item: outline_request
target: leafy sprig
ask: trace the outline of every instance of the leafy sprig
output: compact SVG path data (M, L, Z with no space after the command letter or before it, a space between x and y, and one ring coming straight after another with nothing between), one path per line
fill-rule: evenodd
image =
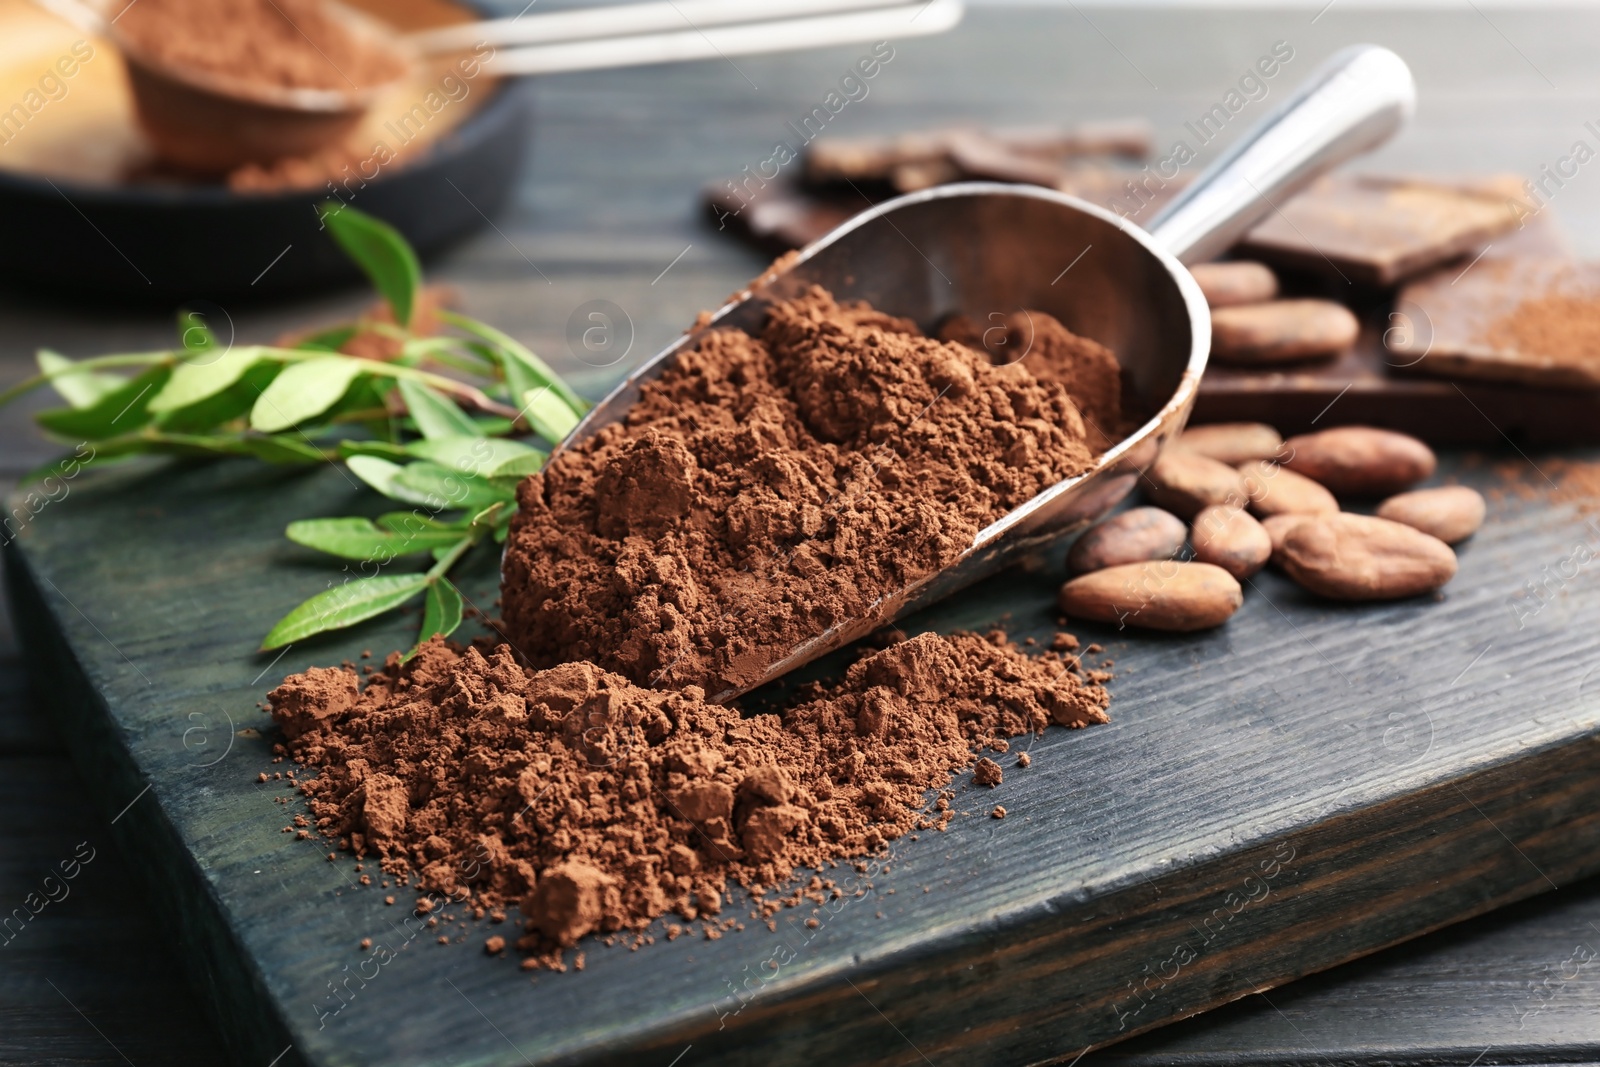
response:
M419 643L460 626L466 604L447 573L476 547L505 540L520 479L540 469L549 451L526 439L558 444L576 425L589 406L537 355L501 330L451 311L436 314L448 331L431 337L414 332L423 279L416 255L395 229L347 206L325 205L321 216L330 235L370 278L390 312L334 326L288 345L220 345L201 313L180 312L177 348L72 360L48 349L38 352L38 374L0 393L0 406L48 383L67 404L35 416L49 435L65 443L91 443L93 451L31 471L29 480L148 454L252 457L279 465L344 464L362 483L409 508L369 518L311 518L289 524L286 534L293 543L361 564L361 575L308 598L276 624L261 643L264 651L364 621L423 597ZM434 561L425 572L402 571L406 560L426 555ZM380 343L352 346L359 337Z

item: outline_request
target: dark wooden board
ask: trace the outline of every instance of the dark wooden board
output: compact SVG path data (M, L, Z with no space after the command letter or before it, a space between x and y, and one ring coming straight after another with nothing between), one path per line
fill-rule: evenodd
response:
M274 664L250 652L259 634L298 598L338 574L278 540L287 517L347 510L353 492L336 471L294 476L234 464L178 470L158 481L119 471L67 499L25 531L9 558L28 657L60 682L52 697L103 810L122 816L112 829L206 971L231 1041L244 1050L290 1045L308 1062L491 1062L515 1050L530 1062L627 1062L644 1049L667 1059L692 1043L701 1062L997 1062L1064 1056L1300 976L1578 877L1600 861L1600 710L1581 651L1600 604L1576 587L1517 628L1506 599L1594 532L1560 509L1506 503L1463 553L1463 571L1440 601L1356 608L1312 601L1273 575L1257 579L1246 607L1224 631L1188 638L1134 637L1089 629L1119 662L1113 726L1040 738L1033 767L993 793L963 791L952 831L896 844L890 870L818 930L752 928L717 942L663 942L639 953L590 947L585 972L530 977L467 946L416 938L339 1009L326 984L358 972L362 936L398 948L402 916L314 845L280 833L289 812L254 775L268 765L269 737L237 733L265 722L253 705L286 671L404 644L408 622L296 647ZM1037 572L1015 571L918 618L918 627L986 628L1003 618L1019 635L1049 636L1055 560ZM728 989L780 951L785 966L741 1012ZM1186 943L1194 955L1140 1005L1132 985L1165 968ZM471 594L486 604L494 579L486 573ZM1002 822L983 814L998 801L1013 813ZM232 720L233 746L213 761Z
M864 107L851 106L838 123L845 132L891 131L962 119L1016 124L1132 114L1151 115L1161 144L1212 103L1273 39L1292 40L1301 71L1344 44L1372 39L1401 51L1416 72L1424 101L1412 127L1372 162L1386 171L1517 171L1527 177L1565 152L1591 112L1595 80L1591 49L1600 14L1577 9L1517 12L1351 8L1171 11L1152 21L1147 10L973 8L958 34L908 43ZM464 291L470 311L507 328L595 389L675 336L695 308L712 305L759 266L760 257L704 228L696 194L702 183L764 158L783 123L806 111L856 53L849 48L738 60L742 75L721 62L551 78L536 87L536 145L522 189L499 226L432 268ZM1377 1064L1568 1063L1600 1060L1600 988L1592 965L1523 1023L1515 1013L1533 988L1549 980L1600 914L1600 888L1593 881L1434 934L1260 997L1253 997L1104 1053L1128 1063ZM172 901L130 892L132 872L108 852L74 894L119 898L45 952L0 961L0 991L30 1015L28 1028L0 1025L0 1058L8 1062L127 1063L116 1047L138 1064L215 1062L193 1043L207 1022L199 997L214 983L202 967L196 989L178 983L160 959L190 956L181 941L118 940L176 914ZM0 381L16 380L40 343L77 355L149 347L171 339L170 315L0 293ZM614 300L630 315L637 334L631 355L611 369L593 369L568 356L564 333L569 314L594 297ZM360 307L364 295L346 292L290 305L228 305L240 337L253 338ZM46 802L42 787L8 804L0 829L0 852L22 869L56 862L54 842L24 832ZM1600 185L1583 178L1564 187L1555 204L1579 254L1600 255ZM51 453L14 411L0 414L0 470L13 476ZM104 807L90 820L86 785L56 760L44 777L59 782L86 825L101 826L117 811ZM19 696L31 719L8 733L52 744L44 709ZM234 1038L243 1064L268 1064L284 1047ZM101 239L87 226L62 238L89 248ZM26 879L0 885L9 904L27 892ZM83 1014L54 998L47 977L73 997ZM677 1067L701 1062L699 1045Z

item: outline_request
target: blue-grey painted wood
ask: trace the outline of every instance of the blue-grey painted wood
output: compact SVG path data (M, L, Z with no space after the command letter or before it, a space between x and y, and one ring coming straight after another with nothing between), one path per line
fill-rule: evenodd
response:
M957 114L984 121L1020 122L1145 113L1155 118L1163 142L1219 96L1264 44L1290 39L1307 64L1352 39L1373 39L1402 51L1418 74L1424 101L1415 128L1374 165L1421 170L1508 170L1529 175L1566 152L1588 114L1596 77L1586 50L1600 19L1585 11L1478 13L1350 10L1334 6L1313 24L1314 11L1170 12L1086 10L1094 28L1078 13L977 9L960 35L907 47L861 108L840 115L842 133L929 124ZM848 50L739 61L760 92L718 64L552 79L539 87L536 149L523 194L507 218L434 269L462 289L470 309L502 324L584 378L592 390L675 335L696 307L709 306L746 277L756 258L702 227L695 201L697 185L765 157L773 131L824 89ZM1268 995L1289 1021L1256 997L1101 1055L1143 1057L1133 1062L1472 1062L1545 1062L1591 1060L1600 1054L1600 995L1589 967L1573 980L1551 983L1583 935L1568 907L1596 921L1600 895L1591 885L1518 905L1507 918L1476 920ZM39 343L78 355L152 343L170 335L167 318L0 294L0 356L8 382ZM196 1027L193 996L155 968L147 979L163 1006L122 1014L111 1027L98 1004L79 1001L91 1020L138 1062L207 1062L203 1051L186 1056L181 1035ZM567 352L566 316L593 297L615 300L632 316L636 338L630 356L613 368L589 368ZM0 1057L10 1061L125 1062L118 1053L91 1047L88 1021L62 1006L56 1030L0 1028ZM244 338L355 307L356 294L340 294L290 307L230 307ZM1581 179L1562 189L1556 203L1581 252L1600 251L1600 185ZM0 980L46 1017L43 976L100 965L62 954L0 968ZM44 450L13 414L0 415L0 469L13 476ZM102 970L108 1004L138 991L137 971ZM0 820L6 852L48 865L60 858L24 846ZM1501 566L1508 582L1534 560L1520 543ZM280 1049L247 1043L241 1062L267 1063ZM86 927L85 938L107 945L110 923ZM1117 651L1124 668L1137 671L1139 656ZM690 244L684 258L656 282L661 269ZM1584 654L1580 633L1566 647L1571 657ZM497 1022L499 1004L474 997ZM6 883L8 902L28 890Z
M1274 574L1255 578L1246 607L1221 632L1187 637L1139 637L1086 628L1120 662L1112 726L1040 738L1032 768L993 793L963 791L952 830L898 843L871 891L812 932L790 921L708 942L660 943L641 953L590 946L584 972L532 978L467 946L444 947L314 845L281 833L290 813L254 775L273 768L256 701L287 671L402 645L414 620L369 624L356 633L296 645L276 663L251 653L259 633L296 601L341 573L280 540L288 516L341 513L362 502L337 471L286 474L241 463L107 473L24 530L11 557L28 655L63 683L52 703L106 813L130 805L114 831L207 965L235 1039L257 1048L288 1040L308 1063L431 1062L447 1052L465 1062L495 1062L508 1042L533 1063L617 1062L695 1045L708 1062L1015 1061L1065 1056L1351 958L1589 873L1600 858L1600 713L1581 636L1600 623L1600 601L1576 585L1521 621L1508 602L1529 579L1600 535L1567 508L1505 499L1462 554L1462 571L1443 596L1378 607L1313 601ZM1049 638L1058 559L1036 572L1015 571L919 616L923 628L985 628L1003 617L1017 635ZM777 954L783 965L748 1003L731 992ZM491 558L468 594L487 605L495 583ZM1500 476L1479 468L1459 473L1480 483ZM1003 822L986 817L996 801L1012 812Z

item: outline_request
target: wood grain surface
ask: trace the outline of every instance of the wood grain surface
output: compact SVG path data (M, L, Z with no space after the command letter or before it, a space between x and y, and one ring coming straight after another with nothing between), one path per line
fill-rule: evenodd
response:
M1336 6L1311 25L1312 12L1163 13L1087 11L1097 32L1077 12L975 10L958 37L907 46L866 107L842 118L860 131L929 124L952 116L1011 122L1147 113L1167 132L1211 103L1272 39L1292 39L1307 63L1352 40L1375 39L1399 49L1416 68L1427 104L1405 140L1384 151L1385 167L1538 171L1578 134L1596 78L1584 47L1600 20L1584 12L1524 13L1502 28L1472 13L1345 12ZM723 64L552 79L540 89L538 146L518 210L436 269L465 292L469 308L533 343L594 390L681 330L690 309L710 305L746 276L756 257L702 228L694 199L701 182L766 156L774 128L826 87L848 49L739 62L759 93ZM1580 884L1088 1057L1082 1063L1579 1062L1600 1054L1596 969L1568 962L1600 914L1600 890ZM9 1016L0 1029L0 1057L15 1062L213 1062L217 1047L193 989L177 982L169 960L188 946L162 944L153 932L182 905L132 893L115 847L91 863L71 898L41 914L28 936L77 914L83 921L47 952L11 957L1 974ZM33 346L47 343L75 355L162 342L171 334L167 310L84 309L68 298L0 294L4 380L20 377ZM9 688L0 733L8 778L58 782L60 802L81 825L101 830L117 810L95 803L95 816L58 756L57 723L41 728L39 706ZM43 783L17 802L24 817L1 823L0 889L15 903L81 840L76 829L39 836L23 830L50 801ZM592 298L617 302L633 321L634 348L613 367L590 367L568 354L564 331L568 315ZM360 296L339 294L293 306L229 308L243 337L254 338L356 306ZM1557 202L1581 252L1599 250L1600 184L1573 182ZM12 411L0 418L0 464L12 476L49 453ZM269 1064L285 1047L234 1036L241 1063ZM1544 566L1522 543L1498 564L1509 587L1519 565ZM919 1046L918 1016L891 999L880 1005ZM1325 671L1308 651L1295 662L1289 693ZM1394 653L1347 635L1362 662L1388 665ZM506 1023L503 1003L472 996L495 1025ZM1067 782L1066 799L1090 809L1098 797ZM1517 837L1486 795L1468 795ZM1550 713L1523 699L1512 706L1524 719ZM518 1052L503 1044L492 1059L520 1063ZM22 661L11 651L3 661L14 679ZM1138 657L1118 648L1119 662L1134 671ZM434 1001L455 993L435 979ZM1489 639L1458 651L1469 660Z
M287 519L373 505L337 471L295 474L230 463L107 472L24 530L10 553L22 637L30 657L54 683L45 703L64 722L104 810L122 813L112 832L205 967L228 1040L256 1047L283 1040L307 1063L431 1063L447 1052L466 1062L493 1062L507 1041L532 1063L622 1063L695 1045L708 1062L1017 1062L1065 1056L1286 981L1593 872L1600 856L1600 701L1586 687L1595 668L1576 652L1600 621L1600 598L1547 593L1549 603L1523 599L1523 582L1557 572L1578 544L1600 546L1600 524L1585 525L1570 509L1507 499L1462 553L1462 570L1443 596L1381 606L1334 605L1312 599L1273 574L1252 580L1248 605L1220 632L1172 640L1084 627L1121 664L1111 727L1049 733L1032 746L1034 766L994 793L962 785L953 829L897 843L868 890L809 931L797 915L712 942L681 940L638 952L590 945L584 972L532 978L474 948L493 928L479 924L449 947L318 847L280 832L299 805L257 772L275 770L258 702L285 672L402 646L415 619L369 624L349 634L297 644L279 659L252 654L261 632L309 591L342 580L341 571L280 540ZM1048 640L1061 564L1054 556L1034 572L1012 572L914 618L914 629L984 629L1002 619L1019 636ZM481 606L494 598L493 557L466 591ZM1497 474L1447 470L1482 485ZM995 801L1012 812L1003 822L986 816Z

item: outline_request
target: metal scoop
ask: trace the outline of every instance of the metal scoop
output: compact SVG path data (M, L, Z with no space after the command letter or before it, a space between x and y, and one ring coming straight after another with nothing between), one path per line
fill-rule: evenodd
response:
M841 300L864 300L884 312L913 319L927 331L955 312L987 322L990 314L1037 308L1058 318L1068 329L1109 346L1122 365L1126 394L1156 412L1136 431L1105 452L1090 471L1054 485L984 528L955 562L881 598L863 616L840 623L792 648L776 649L762 674L712 696L724 702L995 572L1055 537L1090 523L1121 500L1187 420L1210 347L1210 317L1206 302L1185 265L1220 255L1285 198L1334 165L1386 141L1408 119L1416 101L1413 78L1402 59L1380 46L1354 46L1335 55L1141 229L1105 209L1046 188L988 183L955 183L893 199L852 219L769 272L698 328L636 370L587 415L562 447L569 448L624 417L645 383L656 378L709 329L736 327L758 334L768 306L820 284Z

